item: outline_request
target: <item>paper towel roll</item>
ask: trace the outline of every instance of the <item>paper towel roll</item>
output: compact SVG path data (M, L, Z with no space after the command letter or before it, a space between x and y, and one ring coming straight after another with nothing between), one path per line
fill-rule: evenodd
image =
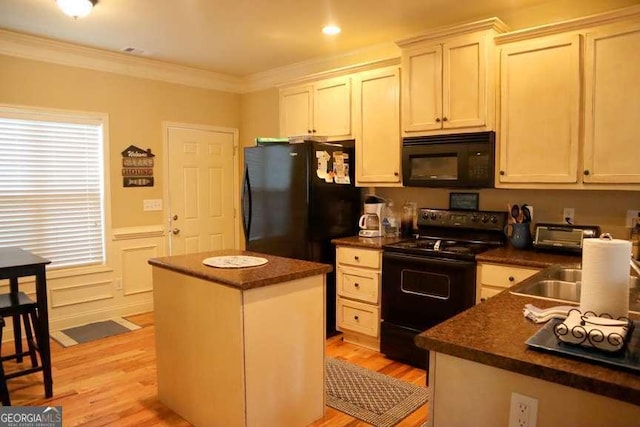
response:
M599 315L605 313L609 314L614 318L628 316L629 306L629 287L631 242L619 239L589 238L583 240L582 263L582 278L580 300L580 309L583 313L587 311L592 311Z

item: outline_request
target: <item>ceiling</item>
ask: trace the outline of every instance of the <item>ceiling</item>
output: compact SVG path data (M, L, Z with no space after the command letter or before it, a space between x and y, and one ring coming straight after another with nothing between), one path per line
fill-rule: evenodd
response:
M497 16L513 27L513 23L504 18L527 15L557 20L569 18L568 13L576 5L607 3L609 8L639 2L632 0L600 1L570 0L100 0L89 17L75 20L63 14L56 5L55 0L0 0L0 28L111 51L120 51L125 48L136 48L141 56L236 76L245 76L317 58L335 56L374 45L385 43L435 27ZM342 26L342 33L332 37L322 35L321 28L329 22ZM545 10L555 11L552 17Z

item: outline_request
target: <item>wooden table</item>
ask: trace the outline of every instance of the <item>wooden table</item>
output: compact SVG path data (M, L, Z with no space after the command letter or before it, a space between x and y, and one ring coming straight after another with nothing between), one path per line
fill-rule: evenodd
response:
M45 393L45 397L49 398L53 396L49 333L48 310L46 278L46 267L51 261L16 247L0 248L0 279L10 279L10 293L17 293L19 289L18 277L35 276L36 292L38 312L38 323L36 327L36 333L39 337L39 349L42 366L21 371L19 375L25 375L37 371L43 371ZM14 333L21 328L19 320L14 319ZM22 335L18 332L18 336Z

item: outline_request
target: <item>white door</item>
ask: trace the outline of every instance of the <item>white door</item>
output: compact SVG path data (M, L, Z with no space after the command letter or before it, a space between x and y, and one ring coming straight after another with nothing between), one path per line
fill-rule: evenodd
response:
M238 225L236 212L239 203L236 152L238 133L235 129L165 124L167 163L167 183L169 207L169 250L172 255L187 254L214 250L238 248Z

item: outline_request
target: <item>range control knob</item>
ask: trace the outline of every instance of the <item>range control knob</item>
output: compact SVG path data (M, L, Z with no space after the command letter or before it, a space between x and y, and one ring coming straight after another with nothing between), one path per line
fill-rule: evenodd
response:
M421 216L422 216L423 219L427 220L429 218L429 214L426 212L422 212Z
M487 215L482 215L481 220L484 223L488 222L489 218Z
M436 220L437 215L436 214L435 212L432 212L430 215L431 220Z
M478 215L476 214L472 214L471 219L472 222L477 222L478 220Z
M494 224L497 223L498 220L497 217L498 216L492 215L490 219L490 222Z

